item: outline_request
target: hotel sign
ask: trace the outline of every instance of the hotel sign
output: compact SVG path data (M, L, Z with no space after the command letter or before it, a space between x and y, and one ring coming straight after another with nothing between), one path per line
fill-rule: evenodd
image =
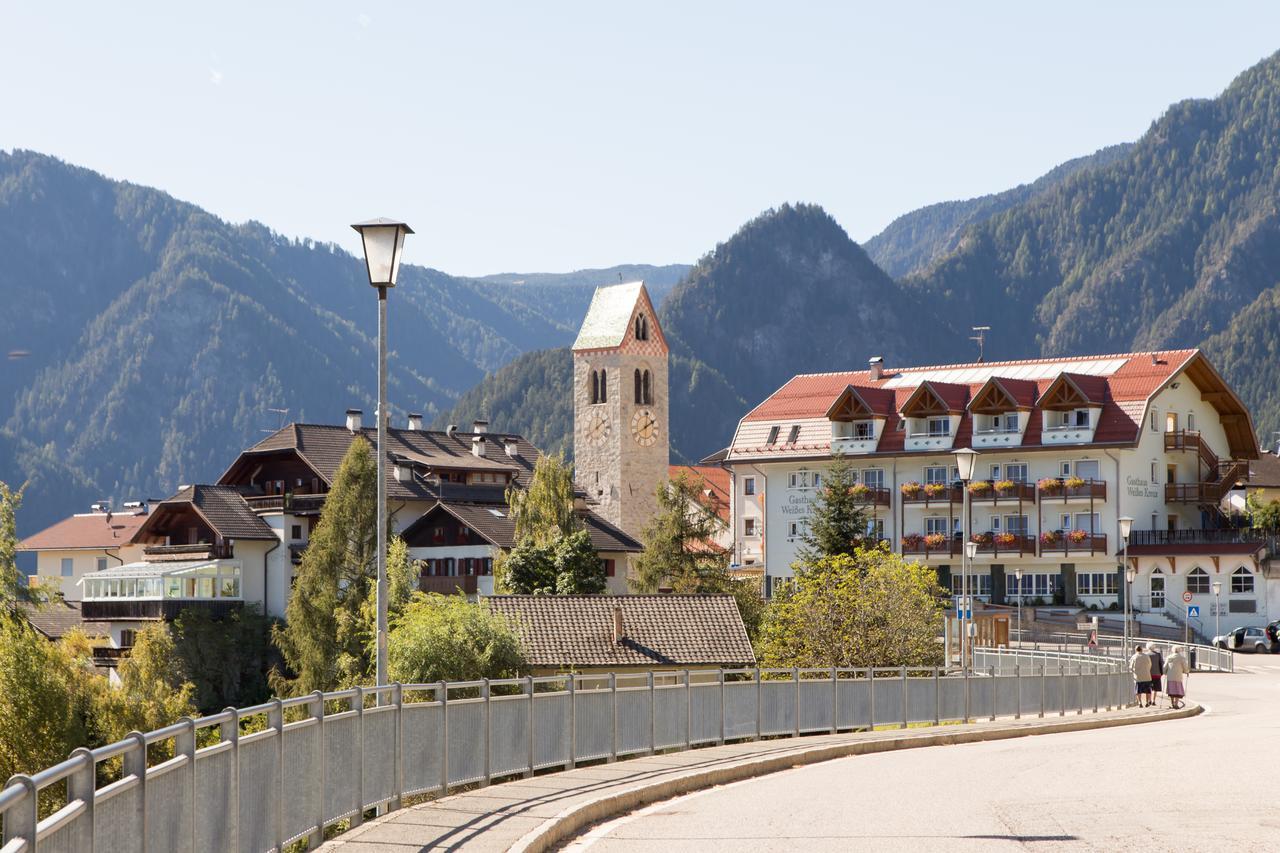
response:
M780 511L783 515L792 516L808 516L812 500L809 496L795 495L794 494L787 497L787 501L780 506Z
M1160 498L1160 491L1148 480L1132 476L1126 477L1126 492L1130 497L1139 498Z

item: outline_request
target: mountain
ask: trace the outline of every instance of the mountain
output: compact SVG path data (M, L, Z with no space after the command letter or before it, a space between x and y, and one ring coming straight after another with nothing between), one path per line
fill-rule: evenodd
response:
M288 419L336 420L348 405L374 409L377 304L359 261L333 245L286 239L257 223L232 225L162 192L112 180L34 152L0 152L0 294L6 307L0 318L0 434L0 481L30 482L19 528L25 534L83 507L88 500L168 496L180 483L216 477L239 450ZM623 267L562 276L538 275L534 284L457 278L429 268L405 265L389 305L389 394L396 417L412 409L432 414L451 407L462 393L521 353L570 342L596 283L639 272L678 277L680 268Z
M654 303L657 307L691 268L689 264L671 264L659 266L639 264L629 264L603 269L586 269L568 273L509 273L481 276L475 281L500 284L521 288L527 301L536 301L548 305L554 305L560 316L579 317L584 315L595 287L606 284L644 280ZM579 311L576 301L585 295Z
M1123 158L1134 147L1129 142L1105 147L1091 155L1076 158L1059 165L1035 181L1002 192L965 200L936 203L900 216L862 246L873 261L893 277L900 277L925 270L932 262L957 248L966 228L1011 208L1037 198L1077 173L1107 166Z
M1217 99L1183 101L1170 107L1126 154L1109 165L1077 171L1039 195L967 228L955 249L926 270L903 279L905 289L938 310L949 336L960 335L973 324L992 326L986 345L991 357L1071 354L1205 345L1226 377L1242 394L1263 437L1280 427L1275 343L1280 262L1280 62L1278 53L1238 76Z

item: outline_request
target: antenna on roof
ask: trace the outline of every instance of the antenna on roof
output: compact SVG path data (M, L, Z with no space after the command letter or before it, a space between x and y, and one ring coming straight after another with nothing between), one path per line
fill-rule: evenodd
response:
M991 326L972 326L971 330L977 334L969 337L969 340L974 341L978 344L979 352L978 363L984 363L984 353L985 333L991 330Z

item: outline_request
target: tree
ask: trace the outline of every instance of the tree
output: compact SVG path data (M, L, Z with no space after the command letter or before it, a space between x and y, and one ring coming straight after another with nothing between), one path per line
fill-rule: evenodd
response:
M555 544L552 555L557 594L600 594L605 591L607 582L604 567L586 530L580 530L574 533L562 536Z
M1252 509L1251 516L1253 526L1264 530L1273 531L1280 530L1280 500L1274 500L1266 504L1259 504Z
M388 601L387 605L388 625L400 614L409 601L415 589L418 571L409 556L407 543L399 536L392 536L388 542L387 571ZM361 611L360 637L370 660L376 660L377 648L377 611L376 576L368 581L370 586L363 603Z
M175 658L194 687L193 702L201 713L210 714L229 706L241 707L254 705L267 700L271 693L267 675L275 652L270 641L273 620L263 615L258 604L250 603L215 620L205 608L188 608L181 611L172 626Z
M527 488L522 489L514 485L508 488L506 495L511 517L514 523L516 541L532 540L543 545L581 529L582 525L574 510L574 491L572 467L559 455L543 455L537 460Z
M760 650L762 665L773 667L939 666L943 651L937 641L942 621L942 593L934 570L879 548L857 548L851 555L839 554L796 565L795 584L776 595L766 616Z
M808 562L825 556L852 555L865 540L867 532L867 520L864 506L855 492L856 474L849 461L841 454L835 453L831 465L823 475L823 483L810 507L810 512L798 554L801 561Z
M514 677L525 671L526 663L517 634L502 616L491 613L484 604L468 601L462 596L445 596L416 593L393 625L388 642L389 675L392 680L404 683L430 683L445 680L467 680Z
M48 599L44 592L23 582L17 566L16 555L18 540L16 530L16 514L21 505L25 486L13 491L5 482L0 481L0 618L17 615L17 605L21 603L39 605Z
M294 587L287 606L285 625L273 630L273 637L294 679L274 675L273 685L277 690L298 695L366 681L373 668L373 658L362 636L361 609L372 590L371 581L376 571L376 463L372 446L359 436L350 445L337 472L317 524L295 576Z

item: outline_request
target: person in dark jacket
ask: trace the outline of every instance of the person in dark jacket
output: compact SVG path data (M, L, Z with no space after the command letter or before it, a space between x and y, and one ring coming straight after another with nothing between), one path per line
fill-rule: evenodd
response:
M1162 677L1165 662L1162 652L1161 647L1153 644L1148 653L1152 663L1151 671L1152 679L1152 704L1158 704L1162 687Z

